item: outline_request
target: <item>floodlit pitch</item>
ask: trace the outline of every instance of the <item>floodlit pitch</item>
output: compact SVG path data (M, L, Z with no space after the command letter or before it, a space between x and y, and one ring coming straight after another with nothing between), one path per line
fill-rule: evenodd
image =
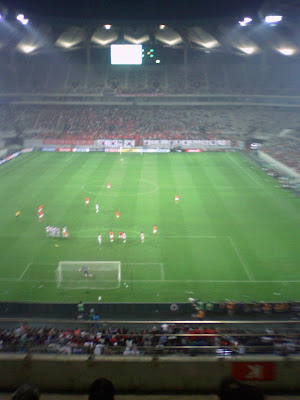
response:
M43 153L37 151L24 154L0 167L0 184L3 192L0 199L1 241L0 300L29 301L97 301L100 297L102 302L185 302L190 296L208 301L219 301L225 299L279 301L291 299L299 300L300 268L299 236L300 202L295 195L279 187L274 179L268 176L240 153L160 154L125 154L121 163L119 154L92 153ZM68 237L47 236L45 226L67 228ZM44 216L40 222L37 211L39 205L43 205ZM80 269L89 265L86 275ZM109 231L113 231L113 241L110 240ZM126 241L119 232L125 233ZM180 199L174 202L176 194Z

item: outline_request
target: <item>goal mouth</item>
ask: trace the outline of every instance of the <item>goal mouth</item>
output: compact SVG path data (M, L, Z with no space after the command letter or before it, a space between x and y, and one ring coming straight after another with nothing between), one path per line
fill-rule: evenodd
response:
M60 261L56 270L56 276L57 288L65 290L75 290L79 289L94 290L116 289L120 288L121 280L121 261Z

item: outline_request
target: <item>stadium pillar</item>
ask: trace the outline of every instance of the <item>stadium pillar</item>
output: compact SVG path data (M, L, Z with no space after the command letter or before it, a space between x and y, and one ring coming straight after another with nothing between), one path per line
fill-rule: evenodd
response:
M188 86L187 85L187 73L188 57L188 48L186 45L184 48L184 87Z
M87 65L87 69L90 70L90 44L87 45L86 55Z

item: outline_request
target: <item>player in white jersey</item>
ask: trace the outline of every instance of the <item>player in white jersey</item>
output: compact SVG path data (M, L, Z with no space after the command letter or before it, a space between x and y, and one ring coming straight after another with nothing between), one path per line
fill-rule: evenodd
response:
M55 228L55 235L56 237L60 237L60 228L56 227Z
M102 237L100 233L98 236L98 242L100 246L102 242Z
M120 160L121 165L122 164L123 164L124 161L122 157Z
M144 243L144 234L142 231L140 235L141 239L141 242Z
M98 213L99 209L99 205L97 204L95 205L96 213Z
M50 235L51 226L50 228L50 226L46 226L46 229L45 227L47 237L51 236Z
M66 227L63 227L62 230L62 234L63 238L68 238L69 236L69 234Z
M53 226L50 226L50 228L49 233L50 237L54 237L54 233L55 229Z
M126 243L126 239L127 237L125 232L124 231L122 235L123 243Z

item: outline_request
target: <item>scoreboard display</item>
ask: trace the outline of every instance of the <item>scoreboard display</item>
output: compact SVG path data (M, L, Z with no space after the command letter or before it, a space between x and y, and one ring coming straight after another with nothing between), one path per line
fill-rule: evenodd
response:
M142 45L125 44L113 44L115 45L111 45L111 64L114 65L141 65L142 63Z

